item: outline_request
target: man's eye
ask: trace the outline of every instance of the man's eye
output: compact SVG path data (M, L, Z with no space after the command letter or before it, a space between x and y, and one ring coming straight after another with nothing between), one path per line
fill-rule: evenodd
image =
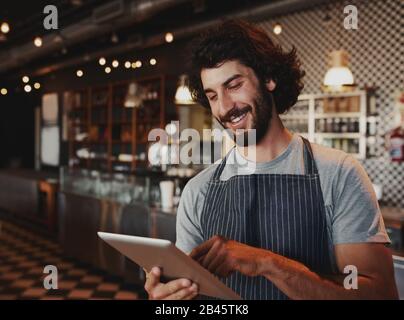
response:
M215 100L217 96L218 95L211 95L213 96L208 96L208 99L211 101Z
M232 89L239 89L237 88L241 87L242 83L240 82L233 85L231 85L227 88Z

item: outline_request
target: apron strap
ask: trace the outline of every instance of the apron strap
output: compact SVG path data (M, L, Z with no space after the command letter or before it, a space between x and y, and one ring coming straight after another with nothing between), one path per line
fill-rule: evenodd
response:
M235 145L226 155L222 161L220 162L218 166L215 170L214 174L212 178L212 180L220 180L220 177L222 172L225 167L226 163L226 161L232 151L235 147Z
M311 147L311 143L305 138L301 136L302 139L304 144L304 153L303 151L304 160L305 174L318 174L318 170L316 164L314 160L313 152Z
M313 152L311 147L311 143L305 138L301 136L302 139L304 144L304 150L303 154L304 160L305 174L318 174L318 170L316 164L314 160ZM226 161L228 157L235 147L233 147L227 154L216 169L212 178L214 180L220 180L220 177L223 170L226 164Z

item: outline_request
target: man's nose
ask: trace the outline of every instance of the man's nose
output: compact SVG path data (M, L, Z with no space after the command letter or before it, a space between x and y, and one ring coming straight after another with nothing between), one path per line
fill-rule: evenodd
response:
M227 112L233 108L234 104L234 103L231 97L228 93L225 92L218 95L219 114L222 118L223 117L227 114Z

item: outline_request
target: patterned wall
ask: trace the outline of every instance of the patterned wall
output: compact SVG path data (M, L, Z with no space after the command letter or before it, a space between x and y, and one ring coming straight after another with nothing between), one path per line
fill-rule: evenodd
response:
M376 157L367 159L362 162L370 177L372 182L383 185L383 202L388 205L404 207L404 163L395 163L391 162L385 148L385 135L393 126L394 93L399 89L404 90L404 0L352 0L348 1L335 1L306 11L294 13L262 21L257 24L263 28L286 49L290 49L294 45L297 49L299 57L306 72L304 93L317 93L322 92L320 86L327 69L329 51L342 48L349 52L350 66L356 82L360 87L369 86L377 86L377 92L376 104L380 117L380 121L377 126L377 134ZM343 26L344 13L343 8L350 3L358 8L358 30L346 30ZM272 33L273 25L277 22L281 23L283 29L281 34L276 36ZM327 13L331 19L324 19Z

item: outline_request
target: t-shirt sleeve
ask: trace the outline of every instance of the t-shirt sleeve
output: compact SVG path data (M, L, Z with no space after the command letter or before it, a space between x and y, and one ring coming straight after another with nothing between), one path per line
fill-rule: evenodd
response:
M334 207L332 219L332 235L334 244L351 243L361 243L365 242L374 243L390 243L384 224L380 209L374 191L372 184L364 169L356 159L349 155L343 158L342 163L338 166L333 183L333 203Z
M200 220L198 212L200 206L197 202L198 198L198 190L197 186L193 186L192 179L184 188L181 197L177 212L176 229L176 245L179 249L188 254L197 246L203 242L202 232L200 226Z

